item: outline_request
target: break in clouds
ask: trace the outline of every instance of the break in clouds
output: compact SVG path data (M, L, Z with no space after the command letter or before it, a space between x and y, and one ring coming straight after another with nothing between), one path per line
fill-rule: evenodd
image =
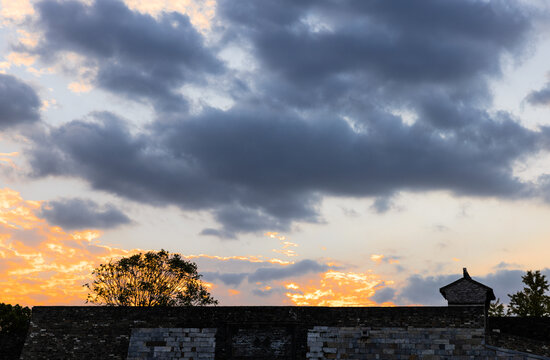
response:
M550 129L543 126L538 130L528 129L509 113L492 111L491 81L502 77L504 59L522 60L533 38L534 15L521 3L451 0L414 3L407 1L282 1L218 1L210 32L202 33L193 27L186 15L168 12L156 18L130 10L121 1L99 0L89 3L45 0L34 5L38 16L29 26L43 34L36 47L15 44L13 49L37 56L43 64L59 64L69 52L81 55L84 66L92 68L87 80L97 88L154 108L155 118L139 132L131 127L132 118L98 110L87 117L33 132L27 154L34 177L60 176L83 179L96 189L144 203L211 212L220 227L204 229L201 234L233 239L240 233L267 230L287 231L297 222L323 222L319 207L324 195L381 199L374 206L377 213L389 210L394 192L446 190L458 195L507 198L545 197L546 180L539 184L523 182L512 174L515 163L549 148ZM15 78L0 78L8 86L17 86L26 96L0 103L0 112L14 113L13 119L36 119L37 96ZM185 86L215 89L231 103L222 107L206 99L195 109L181 90ZM526 96L529 104L547 104L549 89L535 90ZM14 110L15 102L24 105L28 114ZM242 54L230 61L226 56L232 52Z

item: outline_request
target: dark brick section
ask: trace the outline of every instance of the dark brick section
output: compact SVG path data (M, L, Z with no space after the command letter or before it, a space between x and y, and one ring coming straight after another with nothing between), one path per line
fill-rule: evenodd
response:
M266 353L264 357L305 359L308 351L307 338L308 330L316 326L387 328L461 328L484 329L485 321L483 306L458 306L454 307L406 307L384 308L371 307L351 308L301 307L204 307L182 308L88 307L34 307L30 331L21 358L22 360L59 359L126 359L132 328L217 328L215 344L216 359L246 359L245 355L239 347L239 342L251 341L257 351ZM267 333L278 335L268 338Z
M226 347L226 353L230 351L232 359L239 360L252 358L258 360L278 360L291 359L295 357L294 351L295 339L295 326L290 325L284 326L270 326L266 327L265 324L256 324L247 326L234 326L228 337L230 342Z
M500 317L499 318L489 317L487 324L487 343L491 345L550 357L550 318L540 318Z

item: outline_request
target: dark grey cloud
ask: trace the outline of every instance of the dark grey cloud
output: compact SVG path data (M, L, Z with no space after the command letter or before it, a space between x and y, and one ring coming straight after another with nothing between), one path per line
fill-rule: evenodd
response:
M65 51L74 52L85 57L88 66L97 67L97 75L91 80L98 86L133 100L150 100L158 111L173 111L180 112L186 109L187 102L178 92L179 87L188 82L203 82L206 75L220 72L224 65L205 47L203 38L190 22L188 16L177 13L163 13L158 20L149 15L130 10L121 0L97 0L88 5L78 1L66 1L46 0L35 4L39 20L33 25L43 31L44 36L36 48L15 47L39 55L44 62L57 62Z
M268 297L273 295L274 294L284 294L288 292L288 290L284 288L280 287L276 287L278 288L268 288L270 289L260 288L261 289L256 288L251 291L253 295L255 295L261 297Z
M223 229L218 230L214 229L206 229L201 232L202 235L213 235L222 238L235 239L238 232L246 231L249 232L258 232L271 227L281 230L288 230L288 223L280 221L275 217L267 214L260 209L248 208L237 205L225 205L213 211L214 217L217 222L223 225Z
M550 105L550 84L549 82L546 86L541 89L536 91L532 91L526 98L526 99L530 104L535 105L542 105L542 106L546 105L546 106Z
M203 275L206 281L214 281L218 280L226 285L231 286L239 286L243 280L247 278L249 274L247 273L231 273L209 272L205 272L201 275Z
M35 91L28 85L14 76L0 73L0 130L26 123L30 123L38 121L40 117L39 112L41 103L39 98Z
M259 282L268 282L274 280L281 280L281 279L298 277L306 274L323 272L328 270L332 267L309 259L305 259L290 265L279 265L259 268L251 272L232 273L212 272L203 273L205 279L209 281L219 280L226 285L233 286L237 286L241 284L244 279L248 279L248 282L252 283ZM267 293L261 293L265 295Z
M406 1L344 1L337 4L331 1L282 2L271 0L258 4L251 0L237 3L229 0L219 1L217 9L220 16L234 24L230 29L233 33L232 40L252 44L254 53L271 74L262 85L271 97L296 106L317 106L327 103L341 105L374 97L385 102L407 101L413 89L417 91L452 93L455 103L463 98L471 100L487 97L487 86L480 77L496 76L501 73L500 56L504 53L516 54L522 50L530 24L528 13L518 5L479 1L445 1L432 0L413 5ZM389 94L391 99L380 99L380 94Z
M522 127L505 116L483 119L474 131L463 129L463 133L443 138L419 124L407 126L394 119L369 126L367 132L355 132L346 121L338 119L319 119L315 122L292 115L284 116L257 111L232 109L228 111L212 110L184 121L156 123L147 133L131 134L124 121L111 114L93 114L91 121L76 120L51 130L45 136L35 138L35 146L29 153L34 176L56 175L85 178L95 189L105 190L130 199L158 205L173 204L185 209L209 209L223 228L206 230L202 234L230 238L241 232L257 232L267 229L288 230L294 221L322 222L317 209L322 195L368 197L404 189L416 191L444 189L460 194L514 198L528 193L528 185L513 177L512 164L518 159L541 148L540 134Z
M130 218L111 204L101 206L92 200L75 198L63 199L46 202L39 215L47 220L49 223L57 225L67 229L75 229L94 228L107 229L130 223Z
M385 287L381 289L380 289L375 292L375 294L371 299L380 304L385 302L392 301L394 298L396 291L396 290L390 287Z
M47 0L36 5L40 20L36 24L46 35L35 51L45 61L54 61L64 51L74 51L85 56L98 67L97 84L117 94L154 101L158 117L142 131L131 131L125 121L112 114L96 113L88 119L72 121L35 136L28 153L35 177L62 176L82 178L93 187L125 198L156 205L175 205L186 210L209 210L220 226L205 228L200 234L227 239L236 238L240 232L289 231L295 222L324 222L318 209L324 196L374 197L376 211L388 210L388 195L402 191L446 190L458 195L510 198L541 196L543 190L514 176L513 165L531 155L550 148L550 131L532 131L506 112L488 112L492 98L488 80L500 77L503 54L520 59L530 37L530 14L517 3L454 0L444 1L431 0L413 5L406 1L343 1L336 6L333 1L218 1L217 14L220 26L213 26L217 50L236 44L249 51L259 67L245 70L226 71L185 16L165 13L159 20L130 10L118 0L98 0L91 5ZM179 107L186 102L176 90L185 82L202 82L205 74L232 84L234 105L225 110L204 107L199 113L189 114Z

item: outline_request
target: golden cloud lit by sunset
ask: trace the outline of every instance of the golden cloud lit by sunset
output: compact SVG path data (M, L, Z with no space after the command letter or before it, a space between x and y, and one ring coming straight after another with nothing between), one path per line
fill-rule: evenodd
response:
M269 238L279 240L281 248L279 249L272 249L273 252L281 254L288 257L294 257L299 256L297 252L291 248L300 246L297 244L286 240L288 239L283 235L277 232L267 232L263 234Z
M129 255L138 251L115 248L99 243L100 232L92 229L72 232L68 232L57 226L53 226L39 216L41 210L44 206L42 202L25 200L17 191L6 188L0 191L0 293L1 302L29 305L82 305L86 296L86 290L82 285L89 281L91 272L98 264L107 262L112 258ZM300 282L289 282L284 285L287 291L285 295L295 305L322 306L354 306L377 305L371 298L375 294L376 290L386 284L372 273L358 273L329 270L319 275L313 274L305 278ZM219 264L230 261L235 261L251 264L268 264L272 266L284 267L294 265L295 262L261 256L221 256L201 254L182 256L189 260L212 260ZM214 291L218 288L232 297L242 295L242 290L226 289L220 284L205 282L205 286ZM276 234L272 237L279 240L283 249L298 246L287 241L285 237ZM262 292L270 292L276 284L260 284Z
M110 258L127 255L133 252L98 244L97 239L101 233L91 230L69 233L58 227L52 226L36 215L42 206L40 202L24 200L18 192L6 188L0 190L0 301L27 305L70 304L83 304L86 292L82 285L88 281L92 269L100 263L109 261Z
M235 260L254 263L266 263L282 265L289 265L294 263L290 261L286 261L276 258L268 258L260 255L256 256L222 256L214 255L200 254L198 255L183 255L183 257L190 260L197 259L202 259L200 258L222 261Z
M29 0L3 0L0 2L1 6L0 14L2 19L2 24L7 24L11 21L22 21L27 16L34 14L34 10L32 5Z
M140 12L149 14L156 17L163 12L177 12L188 15L193 25L202 30L206 30L210 28L212 20L215 14L216 4L216 0L202 0L198 1L192 0L177 1L163 0L124 0L125 4L130 8Z
M16 152L12 152L10 153L0 153L0 166L1 166L3 162L6 166L13 168L16 168L15 161L14 163L13 158L17 157L19 154Z
M304 284L298 284L295 282L289 282L284 286L288 291L286 295L294 305L303 306L392 306L395 305L389 301L382 304L378 304L370 298L375 295L376 291L393 282L389 281L383 281L376 275L369 272L362 273L344 272L330 270L320 275L320 280L310 280Z

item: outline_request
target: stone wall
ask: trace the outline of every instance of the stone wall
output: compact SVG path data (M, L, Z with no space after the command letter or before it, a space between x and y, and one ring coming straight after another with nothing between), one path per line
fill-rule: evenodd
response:
M344 328L318 326L309 331L308 336L309 351L306 357L313 360L330 359L363 359L376 358L377 355L383 358L402 358L406 359L431 358L443 359L464 356L488 356L494 353L486 350L484 342L484 329L458 328L380 328L372 329L368 327Z
M308 307L227 307L163 308L85 307L34 307L30 330L21 359L141 359L232 359L236 360L329 359L497 359L495 350L486 349L484 336L485 320L483 306L456 306L450 307L340 308Z
M312 360L329 359L360 359L368 353L367 345L369 337L369 329L365 327L337 327L316 326L308 330L307 342L308 348L308 352L305 357Z
M136 328L132 330L129 344L127 360L146 360L150 359L167 360L192 360L200 358L202 360L214 360L215 352L215 340L216 328Z

